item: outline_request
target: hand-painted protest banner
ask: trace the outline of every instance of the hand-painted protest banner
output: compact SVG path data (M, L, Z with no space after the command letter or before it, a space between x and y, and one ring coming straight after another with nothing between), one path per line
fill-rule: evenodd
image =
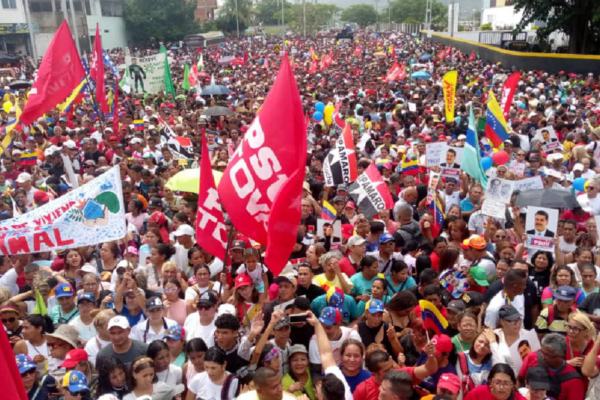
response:
M160 53L149 56L139 57L125 56L127 82L126 85L135 93L157 93L164 90L165 53Z
M123 238L126 234L125 211L123 202L122 185L119 166L115 167L90 182L67 194L27 213L0 223L0 255L7 255L34 253L52 250L87 246Z
M428 143L426 146L426 166L429 167L439 166L441 164L443 156L447 146L447 144L443 142L435 142L433 143Z

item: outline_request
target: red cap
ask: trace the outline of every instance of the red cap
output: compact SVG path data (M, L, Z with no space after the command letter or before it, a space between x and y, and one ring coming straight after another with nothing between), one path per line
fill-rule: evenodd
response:
M141 101L137 100L134 102L134 105L141 105L142 104Z
M248 131L248 127L247 126L243 126L240 128L240 132L243 133L247 132Z
M235 288L240 288L240 287L252 285L252 281L251 277L247 274L241 274L236 277L235 282Z
M448 138L444 135L442 135L438 137L438 141L446 141L447 139Z
M84 361L88 361L88 355L86 351L82 349L73 349L68 352L65 359L63 363L58 366L64 368L73 368L77 366L80 362Z
M436 350L436 355L440 355L442 353L449 353L453 350L453 345L450 337L446 335L442 334L443 335L436 335L432 338L431 339L431 343L435 344Z
M447 127L443 124L439 124L434 128L437 129L444 129Z
M355 206L353 202L349 201L348 201L345 206L345 208L350 208L355 209Z
M118 138L115 136L110 136L109 139L109 141L118 141Z
M47 193L43 191L39 190L37 190L34 194L34 202L37 203L48 202L50 199Z
M389 132L388 132L384 134L383 137L392 137L392 134Z
M427 136L429 135L425 136L425 142L431 142L432 139L431 136Z
M445 389L455 394L459 393L461 386L461 382L458 376L454 374L450 373L446 373L442 375L439 380L437 387L440 389Z

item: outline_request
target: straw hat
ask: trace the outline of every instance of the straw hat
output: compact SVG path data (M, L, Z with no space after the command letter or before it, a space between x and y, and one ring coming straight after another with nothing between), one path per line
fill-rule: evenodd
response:
M52 337L63 341L69 344L74 348L78 348L79 340L79 333L77 329L73 326L63 324L56 329L54 333L50 334L46 334L47 337Z

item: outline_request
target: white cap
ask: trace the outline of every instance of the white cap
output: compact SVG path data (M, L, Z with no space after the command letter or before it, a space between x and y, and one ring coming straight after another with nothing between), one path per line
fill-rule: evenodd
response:
M99 274L96 268L90 264L86 263L81 267L80 271L87 274L88 273L95 274L93 275L99 276Z
M350 237L347 243L349 247L357 245L361 245L365 243L365 239L360 236L356 235L351 237Z
M18 183L23 183L27 181L31 181L32 180L32 176L28 173L24 172L20 174L19 174L16 181Z
M156 126L151 124L148 126L148 130L156 130Z
M584 170L584 166L580 163L576 163L573 168L573 171L582 171Z
M178 228L173 234L176 238L177 237L184 235L194 236L195 234L194 230L193 229L190 225L186 224L181 224Z
M122 316L115 316L109 320L108 327L107 325L107 330L109 330L113 327L118 327L122 329L128 329L130 326L128 321L126 317Z
M217 311L217 316L215 317L218 317L225 314L230 314L234 316L237 316L236 310L234 305L227 303L225 303L220 305Z
M137 144L135 143L142 144L143 144L143 140L139 138L136 138L132 139L130 143L133 144Z
M118 398L112 394L104 394L97 399L100 400L118 400Z
M75 142L71 140L69 140L65 142L64 145L66 147L69 149L76 149L77 147Z
M466 135L462 134L460 134L457 139L459 140L466 139Z

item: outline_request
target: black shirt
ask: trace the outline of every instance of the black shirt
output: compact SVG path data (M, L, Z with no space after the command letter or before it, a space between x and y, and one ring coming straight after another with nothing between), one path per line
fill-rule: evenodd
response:
M541 298L544 288L550 286L550 274L551 276L550 268L547 268L545 271L537 272L533 266L529 270L529 278L533 283L536 287L537 293L538 298L542 299Z
M291 325L290 340L292 344L303 344L308 350L311 337L314 335L314 327L307 323L306 322L303 326L299 327Z
M234 348L228 351L221 349L226 355L226 360L227 362L226 367L226 371L234 374L240 369L245 366L249 365L249 360L245 360L245 359L238 355L238 351L239 343L237 343ZM218 346L215 347L219 348Z
M535 321L532 321L532 315L530 310L536 305L541 304L541 298L537 294L537 289L534 283L528 279L526 288L524 292L525 299L524 300L525 309L530 311L525 313L525 316L523 321L525 329L533 329ZM486 291L484 302L488 305L494 296L503 290L504 286L503 280L497 280L490 285Z
M586 296L584 300L578 307L579 310L591 315L595 315L600 316L600 293L596 292L597 293L592 293Z
M384 322L378 327L372 328L367 326L366 322L361 322L357 325L357 329L360 336L366 349L370 344L374 343L377 336L381 330L383 324L383 340L380 342L385 346L387 353L395 357L391 344L387 335L387 331L390 325L386 322Z
M325 290L319 286L315 285L311 283L307 288L299 284L296 290L296 297L304 297L308 298L312 302L316 297L327 294Z

